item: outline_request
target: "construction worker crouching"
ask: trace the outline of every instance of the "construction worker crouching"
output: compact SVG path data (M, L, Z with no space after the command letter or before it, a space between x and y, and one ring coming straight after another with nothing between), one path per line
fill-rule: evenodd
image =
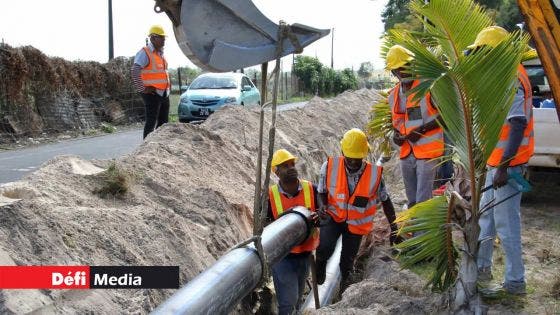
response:
M419 80L412 78L410 74L406 73L406 69L414 59L413 53L399 45L394 45L389 50L386 56L386 69L390 70L398 79L399 83L389 92L388 103L391 108L394 131L393 141L400 147L400 164L409 208L416 204L431 199L437 164L436 158L442 157L444 150L444 143L443 130L438 122L439 112L433 104L429 93L419 101L413 101L414 94L407 95L406 93L420 84Z
M279 183L269 187L268 222L275 220L295 206L303 206L313 211L311 220L317 220L318 216L316 212L317 197L317 188L309 181L299 179L298 172L295 167L296 157L286 150L280 149L273 154L271 166L273 171L279 178ZM279 262L272 266L273 281L278 302L278 311L280 315L295 313L300 306L309 269L310 255L317 248L319 241L319 229L314 229L309 238L302 243L292 248L291 252Z
M350 283L349 276L353 269L354 261L361 242L362 236L371 232L373 228L373 220L380 200L381 200L385 214L391 226L391 244L400 242L400 238L396 237L395 211L392 203L386 191L382 178L383 167L374 165L365 160L369 147L366 135L362 130L354 128L346 132L340 142L341 146L342 156L331 157L322 165L318 187L319 198L318 198L321 221L320 243L317 252L317 281L320 285L325 281L327 261L334 251L338 237L342 235L342 245L340 261L341 283L341 293L345 290Z
M487 173L484 187L493 186L494 189L489 189L483 193L480 203L481 208L491 204L496 204L483 213L479 218L480 232L479 239L480 243L477 261L479 281L489 281L492 277L491 271L494 241L497 235L500 239L506 256L503 289L511 294L526 294L525 272L522 257L520 208L521 196L520 188L509 180L511 174L516 173L520 175L525 172L526 164L534 153L532 102L532 91L529 79L523 65L518 65L518 78L519 84L514 99L501 130L498 142L487 162ZM495 47L507 37L508 33L505 29L497 26L492 26L484 29L478 34L474 43L467 48L471 49L470 54L477 53L482 46Z

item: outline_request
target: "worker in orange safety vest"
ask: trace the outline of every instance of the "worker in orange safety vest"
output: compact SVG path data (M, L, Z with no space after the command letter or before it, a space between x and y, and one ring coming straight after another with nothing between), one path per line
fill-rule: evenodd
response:
M369 163L365 160L369 150L368 139L362 130L355 128L345 133L340 143L342 156L330 157L322 166L317 190L319 195L318 201L321 220L320 242L317 251L317 281L320 285L324 282L326 274L326 262L333 253L338 238L342 235L342 246L340 259L341 285L341 292L345 290L351 281L349 277L353 269L354 261L363 236L369 234L373 229L373 220L379 203L383 204L383 209L391 228L390 244L398 243L402 240L396 235L397 227L395 223L395 211L382 179L383 167Z
M520 208L521 196L521 188L510 176L515 173L520 176L526 171L526 165L534 151L532 92L531 84L523 65L518 65L518 87L513 101L500 132L499 141L488 159L486 179L484 187L492 186L494 188L485 191L481 197L480 206L488 208L481 215L479 219L480 231L479 238L480 244L477 258L478 270L478 280L483 284L491 279L492 259L495 239L498 235L506 256L505 263L504 281L500 290L504 290L511 294L521 295L526 294L525 272L522 253ZM508 31L497 26L491 26L482 30L477 36L474 43L469 46L468 55L480 52L482 47L496 48L508 35Z
M279 149L273 155L271 166L273 171L279 178L278 184L272 185L269 189L269 197L267 221L270 222L277 219L284 214L288 212L295 206L304 206L312 211L311 219L316 221L318 217L316 211L317 197L317 188L311 182L299 178L295 163L297 158L285 149ZM295 314L301 304L302 298L305 288L305 283L309 270L310 255L317 247L319 243L319 230L315 227L307 239L302 243L293 247L290 253L272 267L273 280L278 302L278 311L279 315L288 314Z
M407 94L407 92L419 85L421 81L413 79L406 71L406 67L414 60L413 53L399 45L394 45L388 51L386 57L386 69L390 70L398 79L399 83L389 92L388 103L391 108L394 131L393 141L400 147L400 164L409 208L416 204L432 198L432 193L438 161L434 159L441 157L444 151L444 143L443 130L438 122L439 112L433 104L429 93L419 101L413 101L414 94Z
M146 46L142 47L135 56L133 65L131 71L132 79L135 89L141 96L144 102L145 108L145 123L143 135L144 139L151 132L162 125L168 122L169 108L170 81L168 71L168 65L166 60L163 55L163 48L165 44L166 35L162 27L158 25L153 25L148 32L149 40Z

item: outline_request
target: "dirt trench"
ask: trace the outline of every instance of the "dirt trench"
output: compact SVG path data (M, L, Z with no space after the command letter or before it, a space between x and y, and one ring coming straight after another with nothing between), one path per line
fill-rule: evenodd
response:
M226 107L214 114L203 125L167 124L150 135L136 151L114 161L117 168L130 176L129 190L120 198L102 198L94 192L101 186L99 172L111 165L111 161L86 161L74 156L63 156L47 162L37 171L20 181L0 187L0 262L4 265L180 265L180 282L184 284L210 265L223 253L251 233L252 212L259 114L255 108ZM279 112L275 147L288 149L300 158L298 165L302 177L316 181L320 166L328 155L338 154L340 137L350 127L364 127L370 107L380 96L370 89L353 92L346 92L331 100L315 98L305 108ZM34 311L45 314L95 313L100 314L129 313L148 313L176 290L138 290L0 290L0 313L26 313Z

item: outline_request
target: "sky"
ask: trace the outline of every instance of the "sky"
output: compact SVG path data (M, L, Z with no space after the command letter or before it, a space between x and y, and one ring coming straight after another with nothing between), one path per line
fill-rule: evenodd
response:
M50 56L55 56L70 60L77 60L106 62L108 58L108 1L100 0L30 0L26 1L9 1L0 12L0 39L13 47L31 45ZM383 31L383 25L380 15L388 0L347 0L343 1L331 0L253 0L256 6L270 19L275 22L283 20L290 24L298 23L321 29L334 29L334 69L352 68L356 71L362 62L371 61L376 69L383 69L383 61L379 57L380 37ZM113 0L114 56L132 56L144 45L147 31L152 24L161 24L170 35L165 46L165 55L171 68L193 65L181 51L172 34L171 22L164 13L158 14L154 12L153 7L155 2L151 0ZM303 55L317 57L324 65L331 65L331 34L304 48ZM283 62L291 62L291 57L285 57Z

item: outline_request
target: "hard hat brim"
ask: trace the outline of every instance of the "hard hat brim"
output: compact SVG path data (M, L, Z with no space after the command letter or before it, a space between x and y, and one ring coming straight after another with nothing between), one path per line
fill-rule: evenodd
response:
M384 68L387 70L394 70L402 67L411 62L414 58L412 56L405 61L401 61L393 65L388 65Z

